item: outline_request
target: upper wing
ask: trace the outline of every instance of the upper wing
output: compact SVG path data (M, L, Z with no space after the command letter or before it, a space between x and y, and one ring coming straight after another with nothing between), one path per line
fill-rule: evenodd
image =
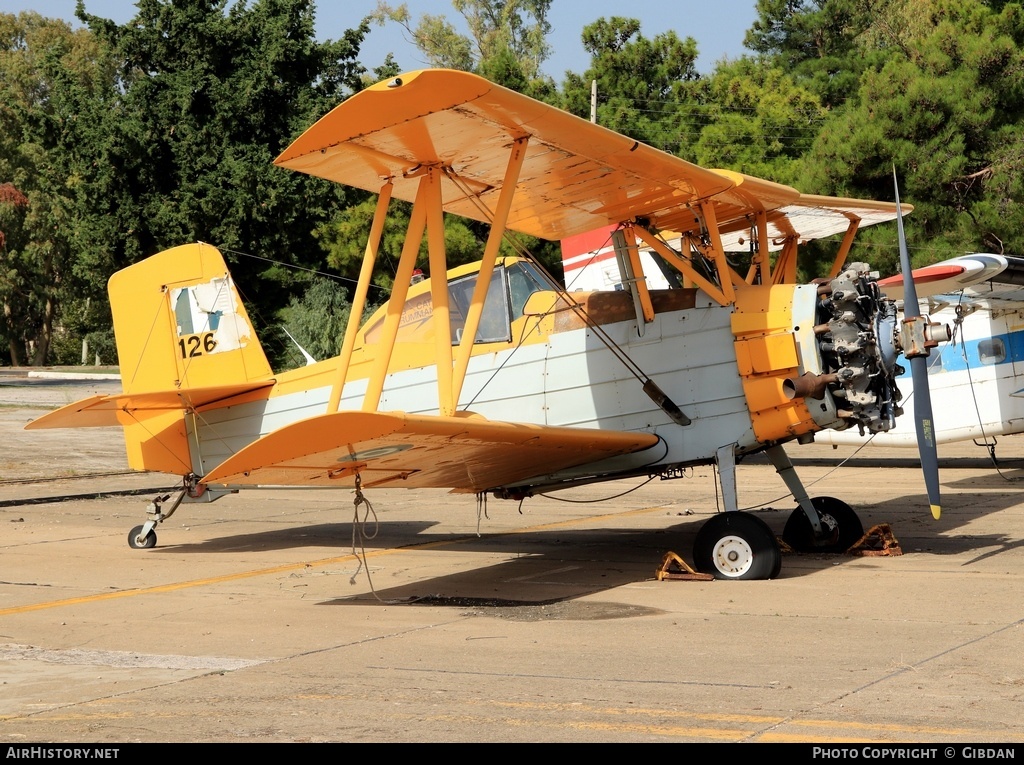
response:
M845 233L855 220L860 228L895 220L897 216L895 203L824 196L798 193L795 198L775 206L763 206L767 213L768 233L768 249L774 251L782 248L786 239L795 238L802 242L824 238ZM720 225L724 251L747 251L750 223L745 217L738 217ZM913 208L909 205L903 204L903 213L908 214Z
M204 476L203 483L326 486L353 485L358 473L364 487L379 486L449 488L467 492L482 491L654 446L660 439L654 434L555 427L489 421L478 416L444 417L406 414L398 412L341 412L317 416L277 429L238 452Z
M529 141L507 227L546 239L559 239L638 218L660 229L684 233L699 230L700 222L688 205L713 197L717 222L722 229L749 230L754 212L781 211L771 228L773 240L798 229L804 239L846 230L851 214L864 219L862 226L895 218L892 204L807 196L787 186L725 170L708 170L463 71L431 69L412 72L372 86L348 99L314 124L276 159L274 164L375 192L390 178L394 183L393 196L412 202L416 196L419 167L434 165L444 167L451 182L443 184L442 199L445 211L487 222L497 202L513 141L526 137Z
M432 69L409 73L371 87L351 97L315 123L274 161L277 165L376 192L387 178L394 179L393 197L413 202L418 184L417 168L437 164L449 170L449 178L457 182L442 184L443 209L472 219L488 221L476 198L492 211L497 202L513 140L530 137L507 228L549 239L559 239L643 214L663 229L662 216L675 215L689 203L732 188L733 178L692 164L466 72Z

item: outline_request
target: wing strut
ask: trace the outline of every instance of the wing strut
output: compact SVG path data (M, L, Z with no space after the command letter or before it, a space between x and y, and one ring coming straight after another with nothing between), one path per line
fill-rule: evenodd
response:
M711 200L703 200L700 205L700 214L702 222L702 231L707 234L709 244L702 244L701 248L714 264L720 284L716 285L699 273L686 258L674 252L660 240L640 225L629 224L635 236L641 239L667 262L682 273L684 277L692 282L721 305L727 305L735 302L734 281L740 284L744 283L742 276L736 274L727 262L719 229L714 205Z
M389 178L379 192L378 200L354 297L350 308L349 319L341 351L336 379L330 396L327 413L339 411L342 392L345 384L357 334L365 308L373 270L377 256L393 188L393 181Z
M426 197L427 209L426 214L432 309L434 328L439 412L441 416L453 416L457 401L452 399L453 359L446 254L445 249L440 167L429 167L421 183L426 185L427 192ZM466 340L471 346L475 333Z
M613 232L611 236L621 279L627 285L633 300L636 317L638 336L643 337L646 324L654 321L654 311L636 244L635 236L627 239L622 228Z
M851 216L849 225L835 257L829 276L830 280L836 278L842 270L860 224L861 218Z
M462 342L458 347L452 384L452 393L455 403L459 401L473 347L494 267L498 255L526 152L528 136L514 140L496 210L491 217L489 234L480 270L467 314Z
M464 338L454 359L450 329L446 255L444 243L443 208L441 189L442 167L435 165L421 167L407 173L403 177L421 176L383 328L379 354L369 379L362 411L375 411L379 405L424 229L427 235L431 280L431 302L435 333L435 347L438 382L438 408L442 416L452 416L457 407L488 289L526 152L528 137L514 141L479 275L466 319ZM364 308L393 186L390 178L381 189L341 352L337 374L328 405L328 413L339 411L342 392L346 381L359 324Z
M755 211L755 218L754 229L756 233L754 238L755 246L746 280L746 284L771 284L771 269L767 214L764 209Z
M786 238L772 274L772 285L796 284L798 242L796 236L790 236Z
M426 200L429 196L428 178L437 172L432 167L421 180L417 192L393 285L392 293L387 305L386 314L380 345L380 352L377 356L369 378L362 408L364 412L372 412L377 410L398 332L416 260L422 240L426 221Z
M715 264L722 292L727 304L735 302L735 295L732 278L733 272L727 261L721 239L715 206L712 199L705 199L700 202L703 223L711 243L712 259Z
M681 257L659 239L653 235L641 226L632 226L634 233L666 261L678 270L688 279L721 305L725 305L729 302L722 291L693 268L689 261Z

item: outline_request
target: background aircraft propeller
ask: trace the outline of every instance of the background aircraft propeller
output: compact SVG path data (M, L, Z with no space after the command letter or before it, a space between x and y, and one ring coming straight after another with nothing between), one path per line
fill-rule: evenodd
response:
M904 296L904 318L901 328L901 338L904 354L910 362L913 382L915 421L920 459L932 514L935 519L940 519L941 506L935 433L929 384L927 358L929 349L934 343L930 335L931 328L926 319L921 316L904 229L895 168L893 172L901 269L903 278Z

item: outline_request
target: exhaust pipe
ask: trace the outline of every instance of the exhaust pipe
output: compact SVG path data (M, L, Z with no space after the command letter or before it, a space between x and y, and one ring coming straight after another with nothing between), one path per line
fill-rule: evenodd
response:
M808 372L797 378L789 378L783 381L783 392L789 400L800 398L822 399L827 385L837 382L840 377L835 373L819 375Z

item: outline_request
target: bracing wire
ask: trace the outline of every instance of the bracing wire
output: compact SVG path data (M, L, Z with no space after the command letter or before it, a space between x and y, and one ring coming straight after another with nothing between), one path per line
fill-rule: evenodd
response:
M650 378L622 348L587 314L585 309L572 298L570 293L555 280L543 265L506 230L503 234L505 240L518 253L533 264L555 292L564 300L569 308L581 319L600 341L625 367L637 380L645 384ZM459 189L468 201L476 207L483 219L489 223L493 222L494 214L477 195L472 192L450 168L445 168L446 175Z

